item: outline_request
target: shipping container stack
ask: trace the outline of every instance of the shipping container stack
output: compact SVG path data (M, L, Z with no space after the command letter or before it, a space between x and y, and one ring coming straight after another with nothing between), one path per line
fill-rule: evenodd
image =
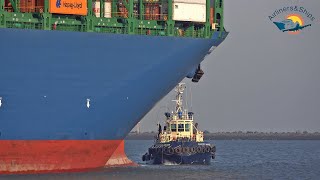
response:
M119 2L117 3L118 11L118 16L124 18L128 18L128 11L124 4L125 3Z
M38 12L42 13L44 9L44 0L20 0L18 4L18 7L21 13L31 13ZM13 10L12 6L9 0L7 1L6 2L6 7L7 7L9 12Z
M210 9L210 24L213 24L214 20L214 9L212 6Z
M19 8L20 6L20 12L24 13L35 12L35 0L20 0Z
M134 18L138 19L140 15L139 4L140 3L134 3L133 8L133 14Z
M13 12L13 8L11 2L9 0L5 0L4 9L5 11L9 12Z
M100 11L101 7L100 0L94 0L92 4L92 6L93 12L96 17L101 17L100 15L101 13L101 9ZM112 17L111 13L112 15L111 11L112 9L111 5L111 1L105 1L104 4L104 13L103 13L105 18L110 18Z
M44 0L36 0L36 3L35 12L43 13L44 11Z
M149 34L175 36L193 36L198 33L197 37L209 37L213 31L222 30L223 24L223 0L70 0L70 1L83 4L81 8L70 8L62 6L59 8L56 7L57 0L2 0L4 4L4 10L8 12L33 13L38 13L42 14L38 18L40 24L45 24L43 28L49 30L55 30L54 26L61 26L56 23L60 19L66 18L69 22L74 21L68 26L82 26L86 28L90 31L94 31L95 27L102 28L127 28L127 30L120 32L125 32L133 35L137 30ZM109 32L107 29L102 32ZM22 21L23 18L18 18ZM102 25L98 22L103 22ZM67 23L62 26L67 26ZM12 4L9 2L16 2Z
M145 6L145 20L160 20L160 8L159 4L153 3L146 3Z

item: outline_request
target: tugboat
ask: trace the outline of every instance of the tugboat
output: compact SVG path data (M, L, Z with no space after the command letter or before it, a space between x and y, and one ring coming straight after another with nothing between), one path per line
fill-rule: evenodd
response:
M211 163L211 159L215 159L215 153L216 149L215 146L203 140L204 139L203 132L198 129L198 123L194 123L194 113L187 110L183 108L182 103L182 95L185 89L184 83L179 83L175 90L177 93L175 101L176 105L175 111L165 113L166 118L164 128L162 129L160 124L158 124L158 134L155 138L155 142L142 157L142 160L149 164L195 164L208 165Z

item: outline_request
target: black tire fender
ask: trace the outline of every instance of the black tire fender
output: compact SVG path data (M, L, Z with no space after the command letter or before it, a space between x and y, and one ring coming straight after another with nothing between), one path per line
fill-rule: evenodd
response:
M169 154L173 154L174 153L174 149L172 148L168 148L168 152Z
M206 146L203 146L202 149L202 153L206 153Z
M182 148L180 147L176 147L175 149L175 153L178 154L180 154L182 152Z
M191 147L190 149L190 153L193 153L191 154L196 153L197 150L196 147Z
M211 152L211 147L209 146L208 145L205 149L206 152L209 153Z
M202 147L201 146L197 146L196 151L198 153L202 153Z
M190 151L189 152L189 147L183 147L182 152L185 153L189 153Z

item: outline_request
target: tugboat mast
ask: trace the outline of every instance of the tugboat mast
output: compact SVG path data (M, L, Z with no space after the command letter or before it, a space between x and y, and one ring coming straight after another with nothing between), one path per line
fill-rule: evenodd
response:
M182 113L183 108L182 103L183 103L182 96L183 93L186 87L185 88L185 83L179 83L177 87L175 89L176 93L177 91L176 100L172 100L176 102L176 112L174 113L179 114L180 111Z

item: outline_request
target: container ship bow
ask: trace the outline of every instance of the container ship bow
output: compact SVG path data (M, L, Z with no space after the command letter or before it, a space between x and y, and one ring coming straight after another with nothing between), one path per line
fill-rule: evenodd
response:
M203 74L200 64L204 57L222 42L228 34L223 28L223 0L163 0L159 1L131 0L108 1L76 0L0 0L0 159L0 174L58 172L80 171L111 166L127 165L134 164L125 156L123 139L145 114L179 82L186 76L197 82Z

